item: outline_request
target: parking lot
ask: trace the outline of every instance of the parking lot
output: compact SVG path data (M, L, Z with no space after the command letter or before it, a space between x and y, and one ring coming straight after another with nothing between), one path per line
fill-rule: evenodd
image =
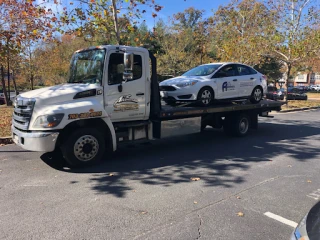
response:
M235 239L289 239L295 225L320 198L320 164L319 160L320 138L319 110L276 114L274 119L262 119L258 131L252 131L246 138L231 138L218 131L209 128L203 133L123 147L111 156L105 156L106 161L97 166L81 169L71 170L57 158L47 154L28 152L14 145L0 146L0 213L1 217L0 232L1 239Z

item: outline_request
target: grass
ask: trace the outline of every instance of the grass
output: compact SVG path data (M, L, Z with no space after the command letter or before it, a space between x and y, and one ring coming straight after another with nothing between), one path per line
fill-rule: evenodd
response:
M11 136L11 126L13 107L1 106L0 106L0 137L7 137Z
M309 99L310 98L319 98L320 101L320 93L307 93Z
M316 107L320 107L320 99L318 100L289 100L288 102L288 106L284 105L282 106L282 110L287 110L299 108Z

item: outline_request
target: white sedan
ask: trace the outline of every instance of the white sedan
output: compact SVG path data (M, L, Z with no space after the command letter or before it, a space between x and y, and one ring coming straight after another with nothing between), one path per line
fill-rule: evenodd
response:
M188 71L181 76L166 80L160 83L160 94L163 100L168 104L180 101L180 102L193 101L199 102L200 105L205 106L211 105L214 100L223 100L227 99L231 100L240 99L249 99L253 103L257 103L261 101L267 90L267 83L266 76L260 73L251 67L238 63L212 63L198 66Z

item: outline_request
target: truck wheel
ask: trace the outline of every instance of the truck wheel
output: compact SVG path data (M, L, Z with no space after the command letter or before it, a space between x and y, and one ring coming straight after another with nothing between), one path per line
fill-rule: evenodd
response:
M254 88L251 95L250 100L251 103L258 103L262 100L263 96L263 92L261 87L259 86L258 86Z
M201 88L198 94L197 99L200 105L206 107L211 105L214 99L214 93L212 89L208 87Z
M225 121L224 122L224 130L226 134L233 136L242 137L246 135L247 135L248 132L250 127L250 119L248 115L244 114L239 114L241 115L234 115L226 117Z
M64 157L69 164L74 167L78 167L90 165L99 161L100 161L105 151L105 140L102 134L97 130L93 128L82 128L84 129L79 129L73 132L62 144L61 149Z

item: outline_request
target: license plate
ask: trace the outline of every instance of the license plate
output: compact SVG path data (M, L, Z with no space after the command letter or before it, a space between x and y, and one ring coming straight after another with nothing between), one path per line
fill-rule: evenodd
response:
M168 95L168 93L164 91L161 91L160 94L161 97L167 97Z
M13 138L14 142L18 144L19 142L19 137L17 135L13 134Z

